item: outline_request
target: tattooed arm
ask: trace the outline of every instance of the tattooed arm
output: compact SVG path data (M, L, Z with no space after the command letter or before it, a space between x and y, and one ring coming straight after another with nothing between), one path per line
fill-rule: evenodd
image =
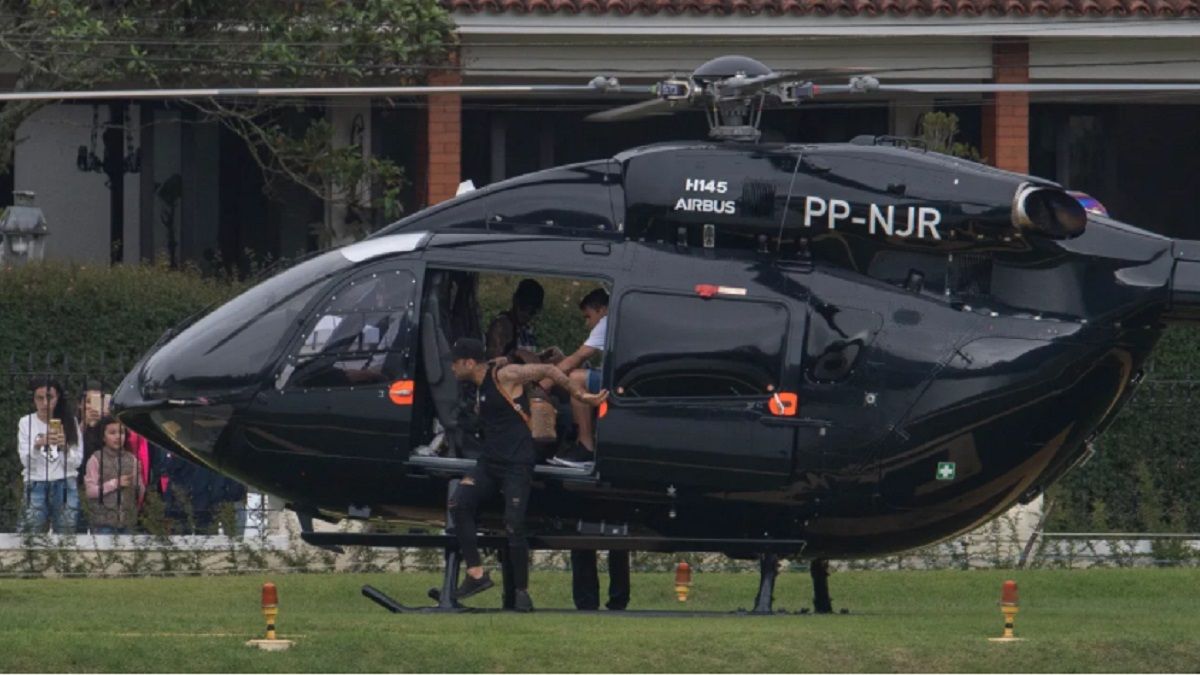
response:
M597 406L607 398L608 392L603 390L597 394L591 394L584 388L572 382L566 374L556 366L547 364L530 364L526 365L510 365L496 372L501 385L507 387L511 391L527 383L548 379L554 384L559 386L570 393L576 399L593 406Z

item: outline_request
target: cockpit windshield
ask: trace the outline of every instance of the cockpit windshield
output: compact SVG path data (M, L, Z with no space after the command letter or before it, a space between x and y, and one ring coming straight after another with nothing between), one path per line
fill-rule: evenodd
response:
M140 382L144 398L184 398L230 394L261 383L264 371L272 365L272 357L299 324L302 312L334 274L353 264L338 251L332 251L293 267L248 290L190 326L149 358L141 374Z

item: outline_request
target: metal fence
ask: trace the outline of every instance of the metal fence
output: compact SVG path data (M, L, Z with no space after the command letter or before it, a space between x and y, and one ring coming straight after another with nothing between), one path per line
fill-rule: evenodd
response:
M96 528L82 480L86 467L86 456L96 451L103 439L81 419L84 392L90 388L111 395L137 359L136 355L75 358L68 354L9 354L6 370L0 372L0 534L88 534ZM171 456L166 450L147 442L140 460L138 482L144 484L146 496L137 502L137 521L126 528L135 533L204 535L242 532L253 504L248 505L246 488L211 471ZM32 444L19 448L20 427L24 418L27 436L32 438L30 415L35 408L31 383L51 381L62 387L61 395L65 398L64 424L77 424L81 437L77 451L38 458ZM23 465L43 467L47 474L25 480Z

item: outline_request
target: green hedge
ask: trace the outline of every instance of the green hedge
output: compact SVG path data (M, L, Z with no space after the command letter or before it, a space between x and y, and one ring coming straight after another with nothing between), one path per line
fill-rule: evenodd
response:
M0 529L10 526L19 502L20 466L15 451L15 420L31 410L26 382L31 371L59 373L71 393L77 393L86 378L97 377L114 384L128 365L166 330L188 316L239 291L243 286L155 266L91 267L45 264L0 271L0 367L8 371L7 386L0 387ZM1084 466L1073 471L1049 492L1052 503L1049 525L1054 530L1200 531L1200 415L1192 414L1192 402L1200 403L1200 380L1193 384L1189 378L1200 371L1200 336L1186 329L1174 327L1165 334L1139 393L1097 445L1097 454ZM546 307L536 323L541 346L557 345L569 353L587 336L576 304L594 285L588 282L540 278L546 289ZM484 324L506 307L519 277L486 276L479 291Z
M117 358L144 351L169 327L212 303L225 299L238 287L234 284L201 277L198 273L174 271L162 266L121 266L110 268L47 263L0 270L0 353L68 354L81 359Z

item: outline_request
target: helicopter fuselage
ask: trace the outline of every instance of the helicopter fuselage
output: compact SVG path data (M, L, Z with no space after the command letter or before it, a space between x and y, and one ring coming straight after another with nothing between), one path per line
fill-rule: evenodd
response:
M531 532L544 535L590 532L670 541L724 540L743 553L758 543L793 542L790 552L818 558L878 555L925 545L975 527L1040 492L1079 461L1129 398L1165 321L1190 319L1200 266L1190 246L1099 216L1087 218L1056 184L905 148L856 144L801 146L667 144L512 179L420 212L366 240L298 264L159 342L124 382L115 397L123 419L141 433L315 514L441 523L450 479L467 471L472 459L419 453L440 426L453 430L464 404L449 372L448 344L471 331L458 302L463 285L482 272L595 280L612 291L602 381L612 394L597 426L596 467L588 472L538 466L529 514ZM326 353L340 330L360 342L370 319L390 344L369 354ZM379 363L376 379L329 379L351 357ZM369 287L387 296L368 311L345 309ZM316 345L322 324L335 337Z

